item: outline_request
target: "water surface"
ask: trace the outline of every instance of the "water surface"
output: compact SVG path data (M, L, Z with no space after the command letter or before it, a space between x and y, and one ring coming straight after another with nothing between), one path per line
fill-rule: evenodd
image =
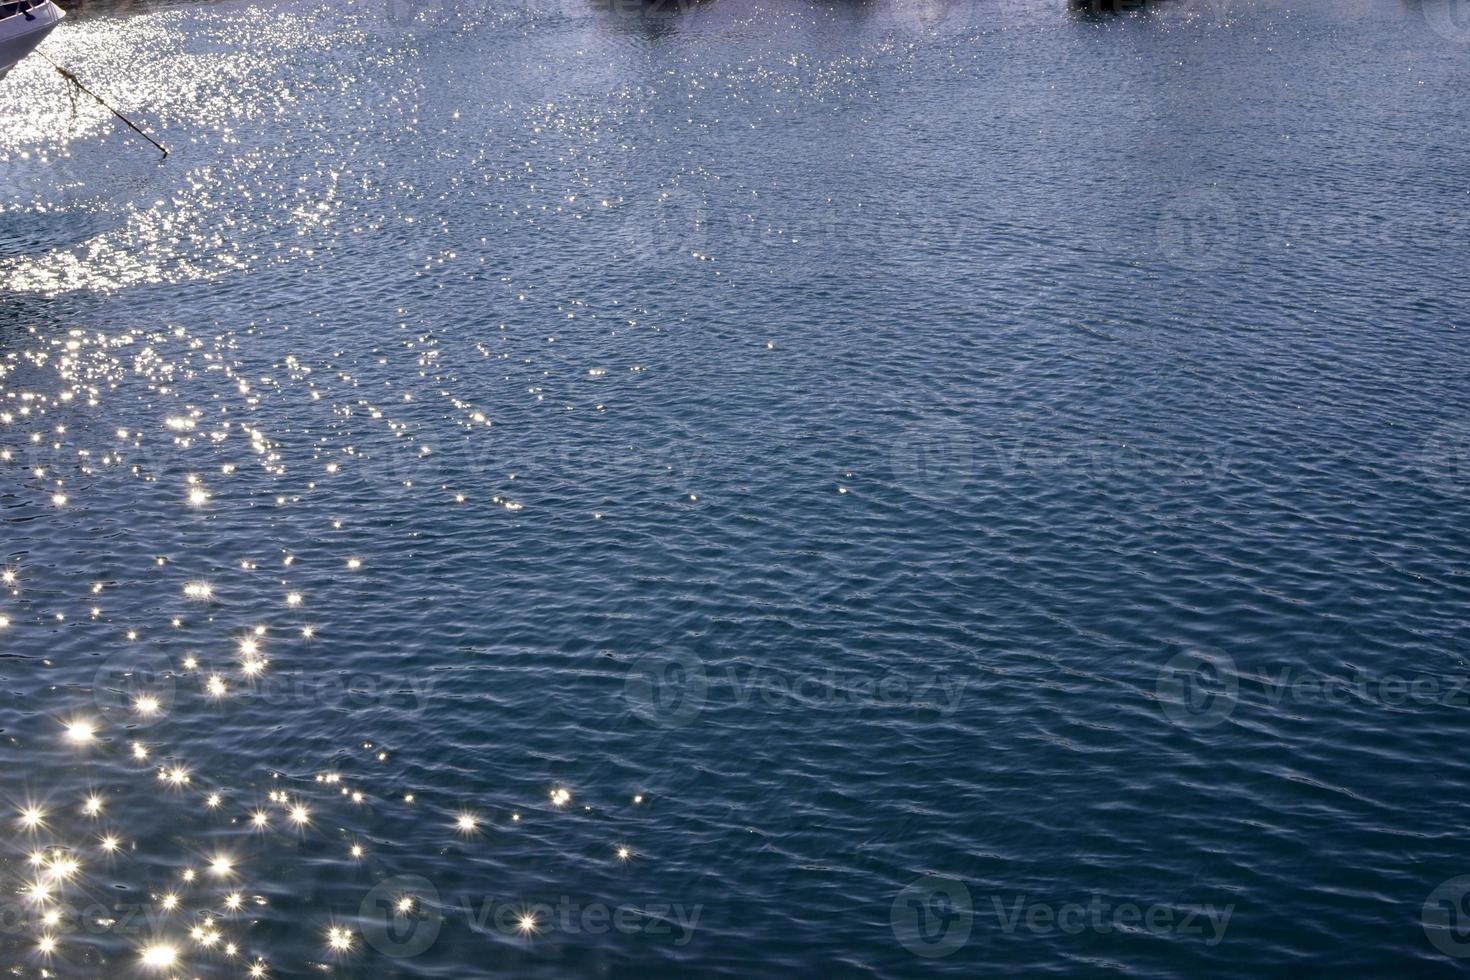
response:
M166 161L32 58L7 78L0 120L0 692L5 815L0 961L27 976L302 976L383 977L1117 975L1143 976L1462 975L1470 953L1466 621L1470 457L1467 20L1454 2L1173 2L1112 14L1051 2L355 3L86 3L45 46L172 149Z

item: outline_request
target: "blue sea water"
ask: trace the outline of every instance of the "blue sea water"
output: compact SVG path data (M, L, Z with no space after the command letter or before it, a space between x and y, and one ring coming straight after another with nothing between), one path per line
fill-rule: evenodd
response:
M1470 10L1453 0L1185 0L1080 10L1060 0L703 1L81 3L44 48L170 148L167 160L32 58L0 86L0 834L0 963L17 976L527 977L762 976L1458 976L1470 965L1470 668L1466 662L1470 495Z

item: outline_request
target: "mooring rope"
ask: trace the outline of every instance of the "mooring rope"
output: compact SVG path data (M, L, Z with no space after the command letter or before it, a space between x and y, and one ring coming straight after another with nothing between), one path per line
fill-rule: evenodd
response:
M75 107L75 93L79 90L92 98L158 149L165 159L170 151L162 145L123 114L92 91L72 72L59 64L42 52L36 52L54 67L68 83L71 97Z

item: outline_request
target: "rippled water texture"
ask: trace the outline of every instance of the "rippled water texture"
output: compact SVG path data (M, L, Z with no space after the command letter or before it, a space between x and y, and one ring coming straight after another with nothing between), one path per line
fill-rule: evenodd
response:
M43 47L171 148L167 161L33 57L0 85L0 835L0 963L17 976L137 977L1008 976L1458 976L1470 965L1470 672L1465 659L1470 462L1469 9L1450 0L1179 0L1115 12L1044 0L533 2L84 3Z

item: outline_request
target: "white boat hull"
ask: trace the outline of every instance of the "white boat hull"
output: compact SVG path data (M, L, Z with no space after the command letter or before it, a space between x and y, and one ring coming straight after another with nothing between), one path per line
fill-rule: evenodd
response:
M46 0L23 12L0 18L0 79L4 78L13 67L35 49L65 16L64 12L50 0Z

